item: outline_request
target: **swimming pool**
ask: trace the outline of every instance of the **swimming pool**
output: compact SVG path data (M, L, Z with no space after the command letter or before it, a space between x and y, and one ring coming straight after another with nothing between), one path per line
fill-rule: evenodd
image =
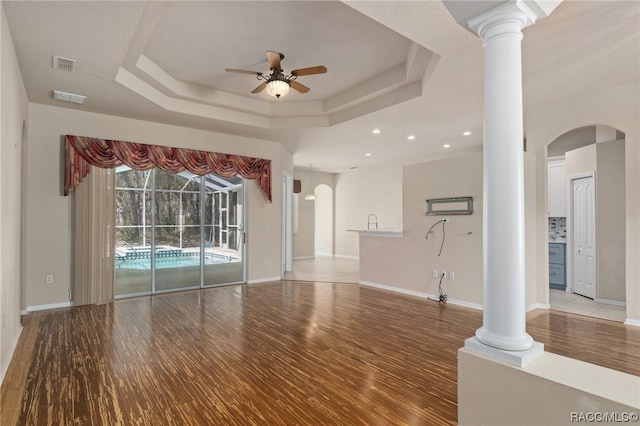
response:
M185 267L200 266L200 256L196 254L194 255L186 255L167 257L156 257L155 262L156 269L176 268ZM116 269L151 270L151 258L142 258L140 259L116 260ZM209 253L204 260L205 265L219 264L228 262L227 259Z

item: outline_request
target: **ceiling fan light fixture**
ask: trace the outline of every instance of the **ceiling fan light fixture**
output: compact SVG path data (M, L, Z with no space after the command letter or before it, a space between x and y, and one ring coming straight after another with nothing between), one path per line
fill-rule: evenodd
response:
M288 93L290 89L290 85L287 81L281 80L272 80L267 83L266 88L267 93L272 96L278 98L284 96Z

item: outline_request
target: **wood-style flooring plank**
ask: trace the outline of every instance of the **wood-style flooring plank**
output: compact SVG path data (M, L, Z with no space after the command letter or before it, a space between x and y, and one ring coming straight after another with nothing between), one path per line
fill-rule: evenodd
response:
M457 423L457 351L483 322L479 311L353 284L342 284L280 281L272 283L233 286L123 300L104 305L81 307L29 314L38 320L27 325L36 336L30 363L15 425L342 425L444 425ZM526 330L548 350L640 376L639 354L640 330L611 322L549 311L530 317Z
M0 425L13 425L17 423L22 401L22 394L30 368L32 359L31 354L35 345L37 335L39 318L36 316L28 316L23 319L23 329L14 352L19 355L13 357L3 381L0 391Z

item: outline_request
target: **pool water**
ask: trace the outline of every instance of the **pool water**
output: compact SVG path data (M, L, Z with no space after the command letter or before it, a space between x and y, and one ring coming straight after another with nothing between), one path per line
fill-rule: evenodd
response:
M181 255L183 256L155 258L155 265L156 269L176 268L185 267L200 266L200 255ZM148 259L141 258L143 259L119 260L116 261L116 269L151 270L151 259L147 258ZM203 262L206 265L226 263L227 261L223 258L217 257L212 255L208 255Z

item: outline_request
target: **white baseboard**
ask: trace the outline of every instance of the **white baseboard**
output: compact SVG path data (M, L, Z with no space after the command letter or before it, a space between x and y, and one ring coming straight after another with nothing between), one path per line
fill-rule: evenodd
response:
M549 310L550 308L550 304L538 303L533 303L535 304L528 305L526 308L526 312L528 312L536 309L540 309Z
M461 300L448 298L446 303L451 303L451 304L474 309L482 311L483 309L483 305L471 302L469 302ZM437 298L439 296L433 296Z
M28 306L27 308L27 312L32 312L46 310L56 309L70 307L74 304L70 301L66 302L63 302L51 304L42 305Z
M306 256L294 257L293 260L299 260L314 259L317 257L330 257L341 258L359 260L359 256L354 256L337 254L321 253L317 252L314 256Z
M341 258L350 259L359 260L359 256L343 255L339 254L335 254L334 257Z
M363 285L396 292L400 293L433 300L437 301L439 298L439 296L434 294L424 293L412 290L381 284L365 281L360 280L359 284ZM479 310L482 310L482 305L470 302L454 299L448 298L447 303L460 306L467 307Z
M24 327L20 326L19 330L12 342L6 354L7 354L5 361L4 359L0 368L0 386L3 381L12 359L14 354L20 337L22 332L23 328Z
M624 322L625 325L628 325L640 327L640 319L636 319L627 318Z
M599 298L594 298L595 302L600 303L618 306L622 307L626 307L626 302L619 301L615 300Z
M267 282L280 281L282 278L278 276L274 276L276 277L258 278L260 279L249 280L248 279L247 284L254 284Z

